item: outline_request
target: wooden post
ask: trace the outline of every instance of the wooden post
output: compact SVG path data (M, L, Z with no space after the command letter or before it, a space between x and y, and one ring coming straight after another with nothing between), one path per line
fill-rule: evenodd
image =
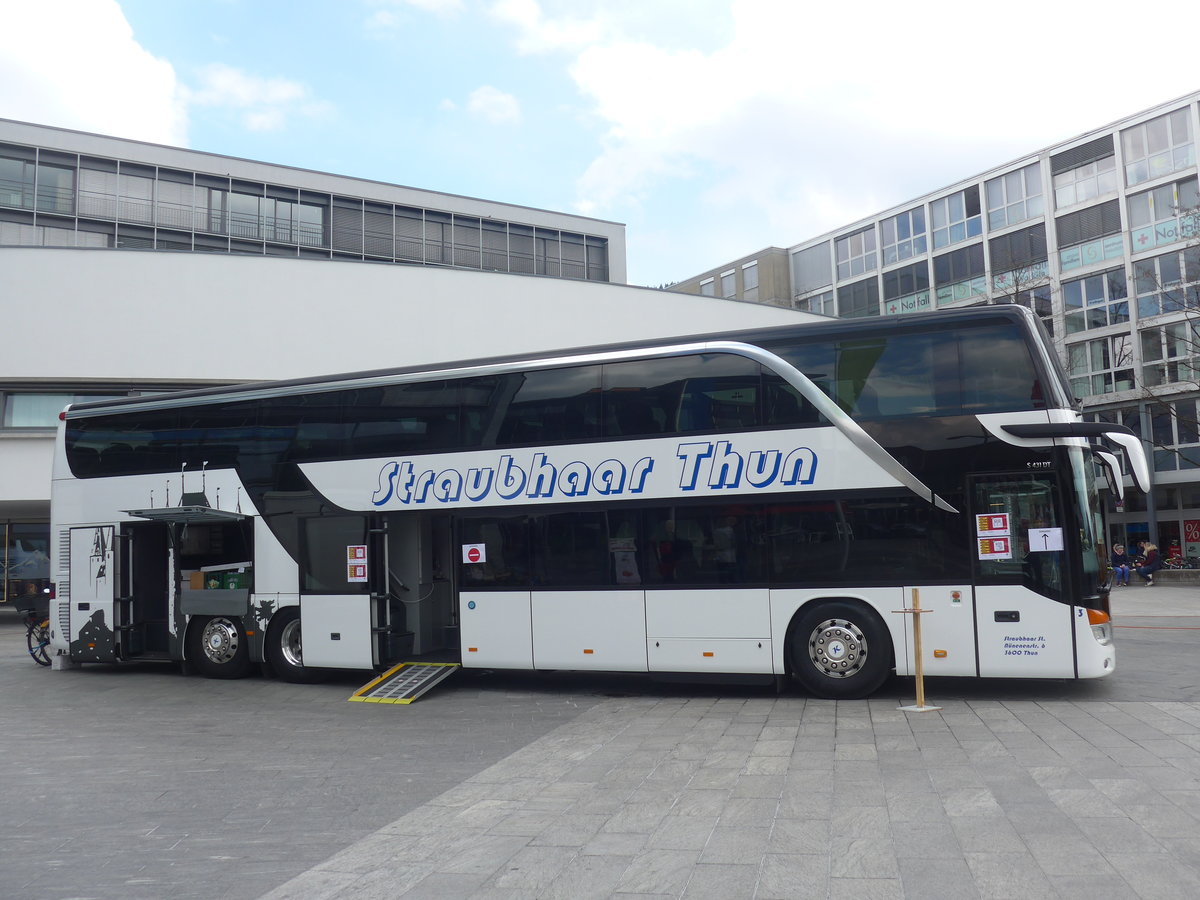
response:
M912 588L912 606L899 610L894 610L895 613L912 615L913 623L916 705L898 707L902 710L920 712L940 710L942 707L926 706L923 679L923 657L920 615L933 611L920 608L919 589Z

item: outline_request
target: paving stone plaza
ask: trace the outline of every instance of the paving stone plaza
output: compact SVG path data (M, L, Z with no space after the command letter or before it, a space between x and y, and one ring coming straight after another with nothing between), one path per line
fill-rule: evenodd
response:
M4 674L20 685L21 703L6 701L0 721L13 801L3 815L12 838L0 853L0 879L19 897L261 897L265 900L369 900L387 898L678 897L747 898L1200 897L1200 593L1195 586L1158 586L1114 595L1120 670L1105 682L928 681L928 702L941 710L914 714L896 708L912 702L912 679L895 679L872 701L819 701L761 686L667 685L638 678L472 676L464 672L409 708L344 703L354 682L302 687L255 679L229 685L167 673L39 670L16 659L16 629L0 632ZM22 708L36 692L47 715L20 737ZM88 722L143 697L128 724ZM53 698L61 692L64 716L52 723ZM72 689L88 695L88 711L78 708Z

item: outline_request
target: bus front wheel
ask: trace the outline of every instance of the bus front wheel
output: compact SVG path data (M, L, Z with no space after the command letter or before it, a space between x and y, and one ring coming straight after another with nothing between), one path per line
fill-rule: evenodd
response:
M244 677L250 670L249 650L246 636L237 618L222 616L196 617L190 624L186 639L185 654L188 661L205 677L230 679Z
M321 671L306 667L303 662L301 622L299 608L291 607L283 610L274 617L267 635L266 658L278 676L286 681L294 683L312 683L321 680Z
M858 603L837 600L815 603L801 612L789 633L787 645L791 673L808 693L825 699L859 699L870 695L885 681L891 665L890 639L885 625L873 611Z

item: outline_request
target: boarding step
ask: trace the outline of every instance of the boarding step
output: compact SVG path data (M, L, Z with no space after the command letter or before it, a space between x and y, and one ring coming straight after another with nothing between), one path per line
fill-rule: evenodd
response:
M409 704L454 673L460 666L456 663L423 663L405 662L397 665L358 690L348 700L371 703Z

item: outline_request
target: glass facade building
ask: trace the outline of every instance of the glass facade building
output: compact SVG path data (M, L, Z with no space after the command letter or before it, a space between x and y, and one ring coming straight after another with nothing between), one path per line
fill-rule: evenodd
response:
M1132 493L1121 506L1110 499L1110 540L1133 541L1155 535L1160 546L1200 558L1200 206L1196 145L1200 122L1199 91L1087 133L788 248L785 279L791 290L760 300L841 317L902 315L916 311L989 303L1019 303L1035 311L1050 332L1088 418L1129 424L1141 435L1153 457L1157 487L1149 499ZM696 293L729 263L672 287ZM772 247L761 254L760 268L778 260Z

